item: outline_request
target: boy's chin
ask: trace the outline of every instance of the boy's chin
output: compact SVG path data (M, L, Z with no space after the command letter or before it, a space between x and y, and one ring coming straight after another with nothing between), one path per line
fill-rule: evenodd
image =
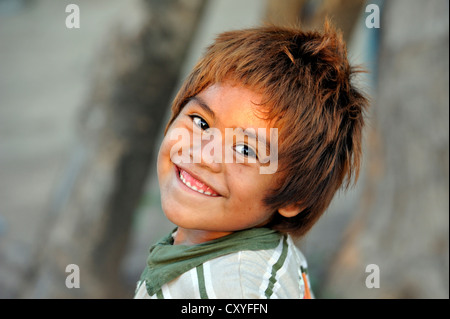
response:
M188 228L192 228L192 213L183 205L170 200L166 202L167 203L162 202L162 209L167 219L172 223L179 227Z

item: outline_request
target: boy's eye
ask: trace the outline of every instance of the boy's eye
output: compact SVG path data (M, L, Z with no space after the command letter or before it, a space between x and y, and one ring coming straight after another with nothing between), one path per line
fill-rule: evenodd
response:
M235 151L241 154L246 157L250 157L257 158L256 152L250 147L247 145L243 144L239 144L234 147Z
M192 115L189 117L191 117L195 125L199 127L199 128L203 130L207 130L209 127L208 123L202 118L200 116L196 115Z

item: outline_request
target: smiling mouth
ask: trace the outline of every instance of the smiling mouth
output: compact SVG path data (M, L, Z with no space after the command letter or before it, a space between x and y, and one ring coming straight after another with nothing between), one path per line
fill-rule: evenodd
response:
M177 169L178 176L182 183L190 189L194 191L202 194L207 196L216 197L220 196L217 192L210 187L204 183L193 177L193 176L183 169L179 167L176 167Z

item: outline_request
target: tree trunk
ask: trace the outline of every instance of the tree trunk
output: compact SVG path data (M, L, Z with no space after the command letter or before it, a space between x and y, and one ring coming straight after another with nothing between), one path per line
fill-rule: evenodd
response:
M326 17L330 18L333 23L343 32L344 40L347 41L351 38L352 31L365 1L363 0L333 0L319 1L297 0L268 0L267 7L266 20L271 23L290 26L299 24L304 30L317 29L321 29Z
M449 178L449 122L448 78L449 62L449 22L447 1L434 1L430 2L403 0L385 1L384 10L381 14L381 37L379 62L378 95L372 108L371 122L366 153L368 167L360 213L348 230L346 240L330 269L330 275L324 288L330 295L345 298L449 298ZM379 288L372 287L375 271L365 267L372 264L379 267Z
M35 261L24 281L25 297L42 298L65 297L98 298L131 297L133 292L125 289L121 280L120 265L129 237L131 221L144 190L158 136L171 100L184 57L203 7L204 0L146 0L143 4L145 19L138 33L131 35L120 29L113 30L114 40L111 45L105 47L99 62L90 98L80 120L79 144L71 158L61 186L57 191L42 228L45 240L38 244ZM70 264L77 264L80 270L80 288L68 289L65 284L67 275L66 266Z

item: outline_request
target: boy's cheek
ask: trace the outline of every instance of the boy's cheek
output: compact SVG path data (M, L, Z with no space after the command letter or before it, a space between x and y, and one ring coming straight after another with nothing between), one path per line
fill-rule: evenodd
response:
M167 135L166 135L163 140L160 146L158 156L158 160L164 158L162 157L167 157L170 153L170 141L167 137Z
M163 140L161 144L158 152L157 161L157 171L158 175L159 175L165 171L167 171L169 166L170 166L170 147L171 149L170 141L166 139L167 135Z

